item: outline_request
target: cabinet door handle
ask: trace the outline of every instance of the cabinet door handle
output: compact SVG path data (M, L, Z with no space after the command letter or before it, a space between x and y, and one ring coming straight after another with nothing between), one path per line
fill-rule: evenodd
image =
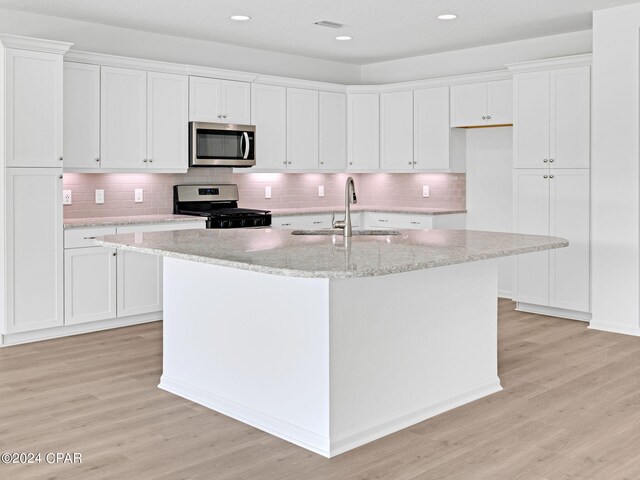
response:
M59 179L63 179L63 175L59 175Z
M320 165L324 165L324 162L322 161L320 161Z
M153 162L153 159L150 159L148 160L150 164L151 163Z
M143 159L143 162L146 163L149 161L147 159Z
M554 178L554 175L550 175L549 178L552 179Z
M544 179L548 178L548 175L544 175L543 178L546 178Z
M59 156L58 160L61 161L63 161L63 156Z
M487 115L487 119L491 119L491 118L490 114L488 117Z
M223 115L219 114L218 113L217 118L222 118L222 116Z
M483 121L484 120L488 118L486 116L482 116Z
M408 163L409 165L413 165L413 162L409 161Z
M96 162L100 162L100 158L98 157L96 158L95 159Z
M117 256L117 252L115 252L111 254L113 255L111 256L116 257Z
M547 163L548 161L548 159L543 159L543 163Z
M417 161L413 161L412 164L415 165L417 164Z
M552 163L554 162L554 159L549 159L549 162Z
M353 162L349 162L349 165L353 165Z
M286 162L290 165L293 163L290 161Z

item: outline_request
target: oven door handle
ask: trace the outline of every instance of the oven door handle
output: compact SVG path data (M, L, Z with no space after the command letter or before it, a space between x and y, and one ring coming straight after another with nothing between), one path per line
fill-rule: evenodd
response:
M244 138L245 142L245 146L246 148L243 154L243 159L247 160L249 153L250 149L249 136L247 132L243 132L241 140L241 148L242 146L242 138Z

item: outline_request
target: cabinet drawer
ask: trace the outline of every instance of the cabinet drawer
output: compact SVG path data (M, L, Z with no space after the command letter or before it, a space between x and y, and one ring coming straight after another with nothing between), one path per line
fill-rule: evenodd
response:
M149 232L169 231L193 229L205 229L205 223L204 219L202 221L186 222L171 222L159 224L128 225L124 226L118 226L116 230L118 234L130 233Z
M96 245L93 240L97 236L111 235L116 234L116 227L105 227L95 228L82 228L65 230L64 235L64 249L72 248L95 247Z
M433 222L431 216L387 213L368 212L366 215L365 228L370 229L383 229L387 228L392 229L429 229L433 228Z

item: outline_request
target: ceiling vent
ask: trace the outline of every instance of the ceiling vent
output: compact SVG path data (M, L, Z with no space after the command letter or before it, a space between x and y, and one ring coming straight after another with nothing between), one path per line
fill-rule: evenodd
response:
M340 29L346 27L347 25L335 22L323 20L324 21L319 21L314 23L315 25L336 29Z

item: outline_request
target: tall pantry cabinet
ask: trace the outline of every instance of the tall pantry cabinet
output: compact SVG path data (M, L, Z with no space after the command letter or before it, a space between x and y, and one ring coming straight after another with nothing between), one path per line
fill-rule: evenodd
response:
M0 39L0 102L4 113L0 119L0 180L4 187L0 196L0 223L2 230L0 237L0 333L7 334L63 325L63 241L62 198L62 134L63 56L72 44L12 36L2 35Z
M556 236L567 239L570 245L566 248L518 256L515 261L514 296L519 310L539 312L588 321L590 314L590 83L591 73L589 55L572 57L513 65L509 67L514 72L514 222L516 233Z

